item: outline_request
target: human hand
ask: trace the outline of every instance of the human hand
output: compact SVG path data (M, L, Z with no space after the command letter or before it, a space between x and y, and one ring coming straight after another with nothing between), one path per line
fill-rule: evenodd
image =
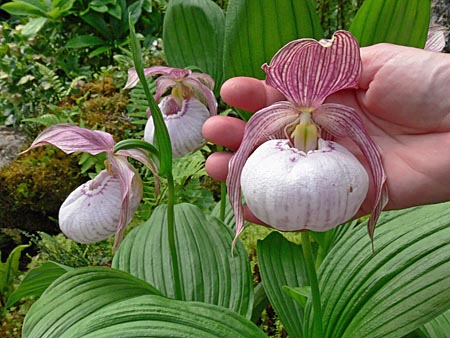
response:
M385 209L399 209L417 205L435 203L450 200L450 86L450 56L406 47L384 44L361 48L363 68L359 85L359 89L342 91L330 96L326 102L342 103L355 109L362 119L369 134L382 151L383 163L387 177L389 196L389 202ZM234 78L224 83L221 93L223 99L231 105L254 112L270 104L284 99L282 95L261 81L250 78ZM228 117L218 116L209 119L205 124L203 130L206 139L234 150L238 148L243 136L245 125L243 121ZM209 157L206 163L206 169L211 176L219 180L225 180L231 153L215 153ZM336 141L348 147L368 169L366 161L353 142L348 139L337 139ZM360 215L370 212L372 203L373 185L371 181L368 196L361 207ZM256 220L247 210L246 218L254 222Z

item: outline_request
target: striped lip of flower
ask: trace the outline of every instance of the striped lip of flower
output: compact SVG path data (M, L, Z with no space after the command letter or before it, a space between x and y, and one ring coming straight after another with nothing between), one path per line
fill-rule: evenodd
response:
M442 52L446 45L446 39L448 35L449 32L447 28L436 24L430 24L427 39L424 49L427 50L437 52Z
M260 219L271 226L285 231L309 230L324 231L334 227L353 217L366 197L368 189L368 176L366 171L355 157L342 146L332 141L333 137L350 137L360 149L367 160L375 188L372 212L368 225L369 234L372 240L377 219L388 199L384 171L379 150L368 135L358 114L350 107L344 105L324 102L329 95L343 89L357 87L361 69L361 63L358 43L348 31L337 31L331 40L302 39L290 42L278 51L269 64L262 65L267 75L266 83L280 91L288 101L278 102L255 113L247 124L241 146L230 161L227 182L230 199L236 218L236 239L243 229L243 212L241 198L241 187L249 208Z
M156 88L155 99L159 104L171 140L173 153L176 158L196 150L204 145L205 141L202 134L202 127L204 122L211 116L217 114L217 102L212 91L214 87L214 81L209 75L200 73L194 73L190 70L161 66L150 67L143 70L146 77L160 75L156 80ZM148 143L153 143L154 131L154 125L152 117L150 115L144 133L144 138ZM139 81L136 70L130 68L128 76L128 80L125 88L133 88ZM170 94L164 97L162 96L170 90Z
M125 228L130 221L142 198L142 180L128 161L127 156L139 161L150 169L156 177L157 169L146 152L140 149L123 149L114 153L115 143L111 134L101 131L95 131L67 124L58 124L43 131L25 152L37 147L45 145L53 145L68 154L75 152L85 152L95 155L103 152L107 154L106 170L101 171L95 178L85 183L72 192L63 203L59 212L59 224L62 231L68 238L80 243L91 243L101 241L116 233L114 248L118 247L122 239Z

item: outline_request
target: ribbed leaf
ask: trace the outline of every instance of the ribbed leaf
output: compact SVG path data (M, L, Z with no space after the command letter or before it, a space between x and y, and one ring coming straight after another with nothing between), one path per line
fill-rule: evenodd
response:
M257 242L257 250L260 273L267 296L290 336L295 337L303 337L303 308L295 301L283 290L283 286L299 287L309 285L306 271L303 253L300 246L290 242L277 232L272 232L263 240Z
M58 338L79 338L142 337L184 337L207 338L228 337L232 338L267 337L256 325L232 311L218 306L195 302L179 301L152 295L147 295L130 299L113 304L101 309L73 326Z
M319 273L326 337L402 337L450 308L450 222L450 203L435 205L385 213L380 220L374 242L376 254L372 255L370 240L366 233L364 224L347 233L332 249L322 264ZM311 332L311 304L308 303L306 314L309 336Z
M234 257L231 256L232 231L225 225L215 218L203 214L196 206L189 204L177 204L175 208L175 237L180 273L182 280L182 299L202 302L219 305L229 308L250 319L253 305L253 296L252 277L247 254L242 244L238 244L234 253ZM174 299L175 295L167 233L166 204L156 208L149 220L128 234L113 259L113 267L126 271L149 282L160 290L165 295Z
M419 329L421 336L432 338L447 337L450 332L450 310L448 310L432 320Z
M71 267L66 266L54 262L48 261L39 266L38 268L30 270L16 290L9 296L6 306L8 308L24 297L33 296L40 296L45 291L47 287L63 274L72 269Z
M235 218L234 213L229 200L227 196L226 200L224 218L223 223L227 225L228 227L234 231L235 227ZM221 203L223 202L219 201L221 202L217 203L213 210L212 209L211 215L219 219L220 219L220 213Z
M225 27L224 67L225 79L235 76L251 76L261 79L266 75L261 69L262 64L270 61L275 52L288 42L295 39L307 37L313 37L317 39L323 38L323 32L316 11L314 2L310 0L295 1L289 0L230 0L228 6Z
M216 83L216 89L220 88L223 76L223 70L222 63L225 17L221 8L211 0L171 0L165 14L163 30L164 49L169 65L175 67L184 68L188 66L198 66L203 72L212 76Z
M61 276L44 292L39 300L33 304L26 316L22 333L23 338L66 337L75 337L65 334L74 325L78 333L79 325L83 319L112 304L143 295L160 294L157 290L147 283L124 272L104 267L84 268L71 271Z
M430 18L430 0L410 0L406 1L390 0L366 0L357 13L349 29L352 34L357 38L361 46L367 46L382 42L387 42L396 44L416 47L421 48L425 46Z

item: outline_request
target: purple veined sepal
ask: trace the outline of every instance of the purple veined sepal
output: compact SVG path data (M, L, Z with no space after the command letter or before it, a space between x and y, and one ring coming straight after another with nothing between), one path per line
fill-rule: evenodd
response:
M157 167L148 154L140 149L124 149L114 153L115 143L111 134L101 131L91 130L68 124L59 124L48 128L42 132L25 152L37 147L45 145L52 145L57 147L68 154L75 152L87 152L94 155L104 152L107 154L107 170L103 171L93 179L76 189L65 201L60 212L62 230L75 240L79 239L84 243L98 241L100 237L104 239L116 232L115 249L118 246L123 236L123 232L139 204L142 197L142 182L138 174L128 161L126 157L131 157L141 162L150 169L152 173L157 174ZM78 224L71 224L71 219L79 219ZM86 206L90 203L96 207L90 209ZM98 207L97 213L90 213L86 210L96 210ZM92 239L86 238L86 234L92 234ZM89 220L92 215L97 218ZM102 208L107 208L105 214ZM101 220L104 215L109 216ZM73 233L78 230L80 234ZM80 209L76 210L77 205Z
M339 104L328 103L319 107L313 114L313 120L320 126L332 135L336 137L349 137L359 148L365 157L370 169L375 189L374 198L371 214L368 224L368 230L372 243L374 234L376 223L382 210L388 202L388 190L386 182L386 175L383 166L380 149L373 141L367 133L362 121L355 110L353 108Z
M274 104L255 113L246 125L242 143L240 147L229 162L229 169L226 183L228 188L228 193L231 205L233 209L236 220L236 231L232 246L234 247L238 237L244 228L243 209L241 200L242 196L240 184L242 170L246 161L253 151L260 145L268 140L285 136L285 127L299 118L299 115L292 103L285 101Z
M437 52L442 52L446 45L446 39L449 33L449 31L446 27L439 25L435 24L431 24L429 27L427 39L424 49L427 50Z
M299 39L288 43L275 54L269 65L265 64L263 68L267 75L266 83L279 91L291 102L296 103L299 107L313 109L317 108L330 95L342 89L357 88L361 70L360 50L357 41L348 31L337 31L330 40Z

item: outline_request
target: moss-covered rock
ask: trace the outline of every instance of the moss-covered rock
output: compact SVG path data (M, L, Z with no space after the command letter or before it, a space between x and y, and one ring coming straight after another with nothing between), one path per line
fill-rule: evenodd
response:
M0 228L11 228L20 229L30 232L34 232L38 230L53 233L59 232L59 228L56 222L60 205L73 190L88 179L82 176L77 162L78 157L73 155L69 156L53 147L42 147L20 156L0 171L0 224Z

